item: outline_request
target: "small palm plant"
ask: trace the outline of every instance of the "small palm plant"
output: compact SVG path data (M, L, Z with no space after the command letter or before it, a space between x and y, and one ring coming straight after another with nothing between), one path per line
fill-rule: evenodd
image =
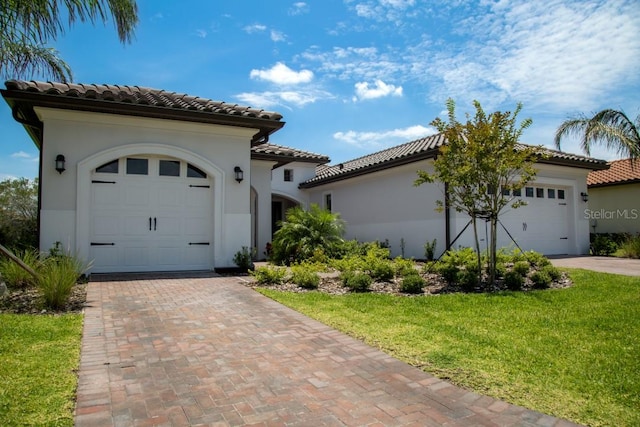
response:
M286 219L281 224L281 228L274 234L273 245L273 261L277 263L290 264L294 262L300 262L312 258L316 249L321 249L326 253L331 251L335 245L343 242L344 223L337 214L321 208L313 203L308 211L300 207L295 207L288 210L286 214Z

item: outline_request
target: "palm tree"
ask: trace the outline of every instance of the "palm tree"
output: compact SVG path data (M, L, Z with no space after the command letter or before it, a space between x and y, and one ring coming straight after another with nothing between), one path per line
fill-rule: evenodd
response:
M115 25L121 42L131 42L134 35L134 29L138 21L136 0L66 0L62 2L47 0L0 0L0 75L4 78L20 78L32 74L43 74L63 82L72 80L71 70L55 49L45 46L48 42L53 41L75 22L90 22L94 24L98 21L106 23L110 15ZM58 10L63 4L66 10Z
M286 214L286 218L281 227L274 235L273 248L273 261L280 263L289 263L293 261L300 261L311 258L316 250L321 250L325 253L330 252L334 245L342 241L342 236L344 232L344 223L337 214L321 208L316 204L312 204L309 211L305 211L302 207L295 207L288 210Z
M589 156L592 143L601 143L609 149L614 150L623 157L640 158L640 114L636 118L634 123L624 112L611 109L606 109L597 113L591 118L582 115L577 118L570 119L561 124L555 134L555 145L560 150L560 142L563 137L570 135L581 137L581 148Z

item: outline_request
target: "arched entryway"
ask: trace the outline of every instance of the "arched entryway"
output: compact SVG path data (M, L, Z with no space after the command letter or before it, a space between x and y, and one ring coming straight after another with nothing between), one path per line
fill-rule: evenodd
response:
M285 220L286 213L289 209L302 204L290 198L280 195L273 194L272 197L271 226L272 236L280 227L280 222Z

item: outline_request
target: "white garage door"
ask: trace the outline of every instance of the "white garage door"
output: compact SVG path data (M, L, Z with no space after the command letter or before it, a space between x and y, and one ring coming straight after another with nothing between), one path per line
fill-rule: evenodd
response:
M203 270L212 268L212 232L213 192L210 177L195 166L176 159L140 156L118 159L96 168L91 177L90 255L93 260L93 272L124 272Z
M505 209L505 213L501 218L502 223L520 246L525 250L532 250L548 255L569 254L568 188L552 186L534 186L523 188L520 195L527 205L514 210ZM499 244L506 247L514 246L505 230L499 226Z

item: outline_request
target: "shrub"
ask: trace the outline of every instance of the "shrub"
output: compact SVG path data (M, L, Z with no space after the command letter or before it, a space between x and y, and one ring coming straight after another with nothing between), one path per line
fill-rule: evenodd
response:
M415 268L415 262L411 259L407 259L398 257L393 260L393 267L395 271L396 276L404 276L416 273L418 272Z
M596 235L591 244L591 251L592 255L601 256L608 256L614 253L618 248L617 243L609 237L605 235Z
M532 287L535 289L548 289L551 284L552 280L548 272L544 270L539 270L530 275L530 279L532 282Z
M254 248L251 252L247 246L243 246L241 251L236 252L234 256L233 261L238 267L244 271L247 271L253 268L253 263L252 259L256 252Z
M513 265L512 270L513 272L518 274L522 277L526 277L528 274L530 269L530 265L528 261L518 261Z
M373 280L385 281L389 281L394 278L395 272L393 265L390 261L386 260L376 260L371 263L368 269L370 275Z
M355 292L365 292L369 290L372 283L372 278L368 275L364 273L351 271L346 271L342 273L340 277L342 281L343 285Z
M424 252L425 260L430 261L434 260L436 247L437 243L437 239L433 239L431 242L427 241L424 246Z
M415 273L409 274L404 276L400 285L400 291L404 293L409 293L414 294L421 293L424 285L424 281L420 275L416 271Z
M523 286L524 282L523 276L519 273L515 271L508 271L504 277L504 282L507 289L514 291L521 290Z
M8 288L23 288L36 283L35 278L16 263L8 258L0 258L0 273ZM23 261L28 266L35 270L37 270L41 261L38 250L33 249L26 249L28 250L18 251L14 254Z
M542 271L549 275L552 281L556 281L560 279L561 277L561 273L559 269L550 264L545 266L540 270Z
M457 281L465 292L473 292L478 284L478 275L476 271L470 270L462 270L458 273L457 277Z
M40 264L40 268L38 269L39 277L37 281L37 285L42 294L43 301L46 308L55 309L63 309L68 299L74 286L78 281L79 277L87 270L88 266L77 258L69 255L57 255L49 257Z
M303 288L308 289L317 289L319 285L320 281L320 277L313 265L304 263L291 266L291 275L289 280L294 283Z
M256 269L252 273L250 270L250 273L255 279L259 284L272 284L276 285L284 282L287 275L287 271L286 268L271 266L264 266Z
M621 253L622 251L622 256L630 258L634 258L636 259L640 258L640 235L635 236L630 236L620 245Z
M540 268L550 264L550 261L543 255L537 252L533 251L527 251L529 252L525 252L525 256L529 263L534 266Z
M460 269L458 266L450 264L440 264L436 267L438 273L442 275L443 279L449 284L453 284L457 282L458 276L459 271L460 273Z

